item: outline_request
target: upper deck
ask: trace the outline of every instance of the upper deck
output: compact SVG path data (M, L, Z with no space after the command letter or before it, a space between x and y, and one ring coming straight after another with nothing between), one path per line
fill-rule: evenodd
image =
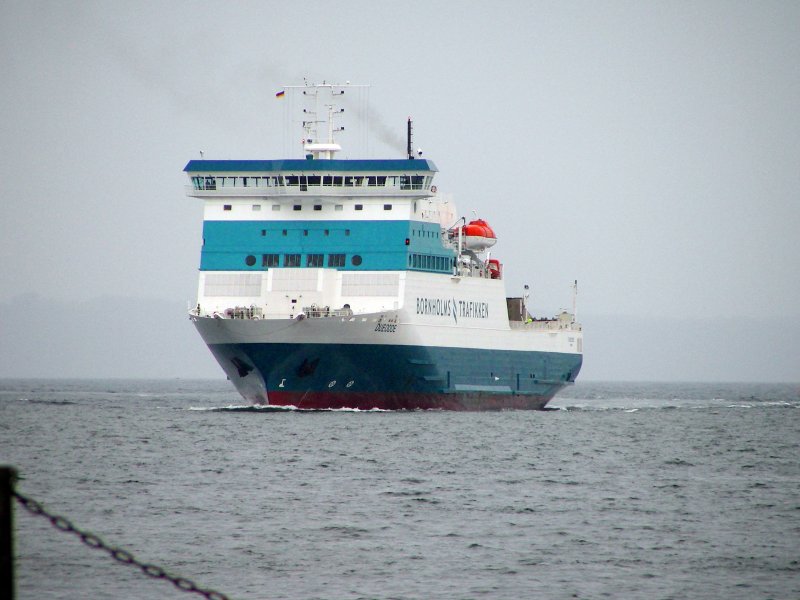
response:
M288 159L284 160L191 160L184 169L193 183L187 186L187 195L197 197L243 196L252 197L285 196L373 196L424 197L433 195L432 182L437 169L432 161L425 159L348 160L336 159Z
M426 173L438 171L434 163L427 159L281 159L277 160L190 160L184 169L188 174L209 172L213 173L274 173L278 172L287 173L293 172L312 173L339 173L360 171L372 173L376 172L385 173Z

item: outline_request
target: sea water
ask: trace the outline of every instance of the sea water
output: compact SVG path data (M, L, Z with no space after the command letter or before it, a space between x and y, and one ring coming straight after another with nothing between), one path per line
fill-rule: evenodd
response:
M564 391L545 412L309 412L247 408L226 381L88 381L0 380L0 462L19 469L18 491L141 560L237 599L618 598L800 598L800 386L772 384L606 384L582 382ZM91 548L15 505L18 598L197 598Z

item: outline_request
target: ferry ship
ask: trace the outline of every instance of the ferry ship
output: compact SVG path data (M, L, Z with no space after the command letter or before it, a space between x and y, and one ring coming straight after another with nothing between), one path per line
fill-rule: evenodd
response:
M582 329L572 309L545 319L528 314L527 296L506 297L502 262L490 253L498 238L487 221L459 217L452 198L435 187L436 164L412 152L412 120L407 123L407 154L399 159L341 159L337 119L344 115L338 103L349 85L322 84L286 87L309 104L303 111L303 158L273 160L191 160L184 169L190 179L186 195L204 200L204 217L197 303L189 317L238 393L251 403L305 409L413 410L424 409L467 410L542 409L559 390L575 381L582 364Z

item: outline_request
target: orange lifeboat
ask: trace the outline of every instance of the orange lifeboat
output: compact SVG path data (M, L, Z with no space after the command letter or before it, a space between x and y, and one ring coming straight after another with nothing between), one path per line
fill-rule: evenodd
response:
M476 219L461 227L461 234L466 248L475 251L482 251L493 246L498 241L494 232L487 222L482 219Z

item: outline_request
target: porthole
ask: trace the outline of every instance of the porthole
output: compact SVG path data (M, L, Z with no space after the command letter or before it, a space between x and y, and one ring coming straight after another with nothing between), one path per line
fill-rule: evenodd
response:
M353 255L351 259L351 264L354 266L360 266L362 263L362 257L359 255Z
M248 255L245 260L246 265L249 266L254 266L256 262L256 257L253 255Z

